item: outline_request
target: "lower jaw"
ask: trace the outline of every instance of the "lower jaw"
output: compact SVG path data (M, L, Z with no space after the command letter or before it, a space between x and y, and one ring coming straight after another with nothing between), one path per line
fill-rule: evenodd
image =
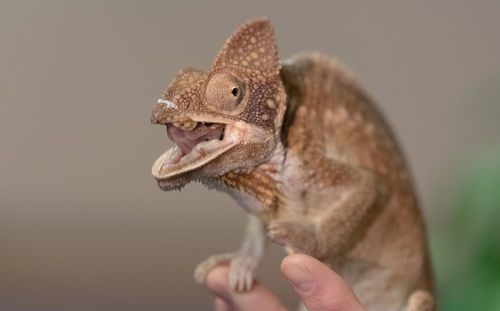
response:
M190 180L187 176L184 177L180 176L176 176L174 177L163 179L157 179L157 183L160 189L164 191L177 190L181 190L181 188L187 184Z
M183 155L182 151L176 146L168 150L156 160L152 168L152 175L159 181L165 181L172 180L181 175L202 167L210 162L236 145L233 143L227 143L222 141L214 148L210 148L210 145L206 145L202 143L194 147L190 153Z

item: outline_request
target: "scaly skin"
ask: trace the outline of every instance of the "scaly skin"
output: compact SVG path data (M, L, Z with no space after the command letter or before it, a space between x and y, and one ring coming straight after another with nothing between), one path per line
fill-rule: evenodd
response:
M202 284L208 271L221 261L230 261L230 283L235 290L251 290L254 273L262 254L266 236L289 251L304 253L318 258L342 276L352 287L362 303L370 310L433 310L433 287L424 228L414 190L404 158L390 129L372 102L353 79L336 62L316 53L302 54L285 61L283 67L278 56L272 28L268 20L260 19L246 23L226 42L209 73L187 68L181 72L153 110L152 122L177 127L177 144L185 137L199 137L192 129L215 136L220 133L198 126L196 122L225 124L224 137L196 146L193 150L173 151L157 160L152 171L162 190L180 188L190 181L197 180L233 196L251 215L242 247L236 252L212 256L198 266L194 277Z

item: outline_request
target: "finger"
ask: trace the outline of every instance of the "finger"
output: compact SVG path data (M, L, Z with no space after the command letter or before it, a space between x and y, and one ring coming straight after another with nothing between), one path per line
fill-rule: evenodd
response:
M286 309L273 293L265 286L255 281L254 287L250 291L242 292L238 292L231 290L228 278L229 270L228 266L218 266L209 272L206 284L209 290L217 297L221 299L230 306L229 310L248 311L260 310L265 311L286 311Z
M214 301L214 307L216 311L231 311L232 309L231 307L227 302L220 298L216 297Z
M358 300L350 288L339 275L317 260L309 256L297 254L288 256L281 262L281 269L286 278L288 279L301 298L302 301L309 311L360 311L365 309Z

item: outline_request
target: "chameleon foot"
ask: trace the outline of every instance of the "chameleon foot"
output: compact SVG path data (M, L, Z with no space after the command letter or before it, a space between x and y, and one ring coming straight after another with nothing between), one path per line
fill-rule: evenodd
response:
M250 290L252 287L254 278L254 274L258 264L258 260L256 258L243 254L240 252L234 252L232 253L225 253L211 256L197 266L194 273L195 280L200 284L204 284L206 280L206 277L210 271L219 264L230 261L229 272L229 284L232 289L236 291L241 291Z
M257 267L258 262L256 258L242 255L235 258L231 260L229 275L229 282L230 286L233 290L240 291L250 290L252 288L254 277L254 273Z
M316 253L317 247L317 241L314 235L313 228L306 227L303 223L292 221L276 220L271 222L268 228L268 236L273 242L281 246L291 248L294 252L306 254L315 257L319 257Z

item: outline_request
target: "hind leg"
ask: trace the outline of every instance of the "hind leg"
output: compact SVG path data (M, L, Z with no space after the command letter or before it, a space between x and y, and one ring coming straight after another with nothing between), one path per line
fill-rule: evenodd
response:
M416 290L410 295L408 305L407 311L430 311L435 310L434 301L433 297L427 291L421 290Z

